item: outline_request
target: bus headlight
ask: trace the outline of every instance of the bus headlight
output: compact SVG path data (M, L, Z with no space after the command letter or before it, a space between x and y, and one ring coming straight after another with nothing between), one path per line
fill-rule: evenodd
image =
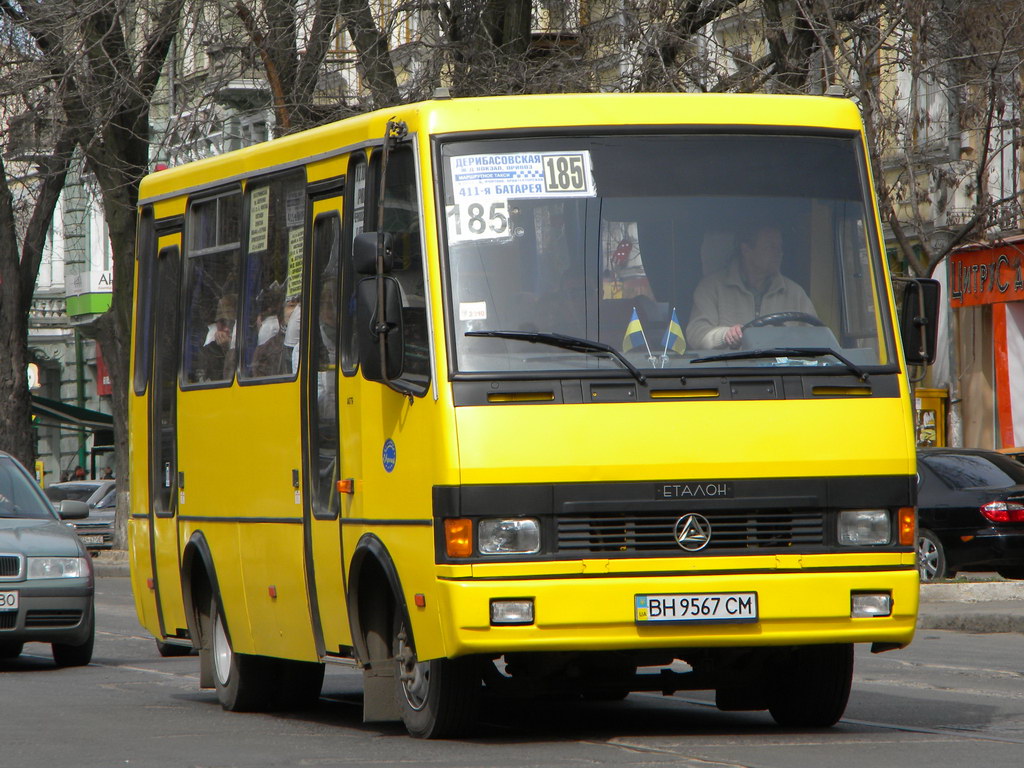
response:
M479 553L487 555L510 554L527 554L540 552L540 528L538 519L528 518L511 518L509 519L482 519L478 525L478 541Z
M888 544L891 540L892 533L891 526L891 515L887 509L863 509L861 510L843 510L839 512L838 527L838 540L840 545L849 546L867 546Z

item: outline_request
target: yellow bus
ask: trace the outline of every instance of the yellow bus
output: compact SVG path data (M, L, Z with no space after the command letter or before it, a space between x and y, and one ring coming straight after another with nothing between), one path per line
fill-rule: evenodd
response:
M848 99L743 95L567 95L450 99L436 99L372 113L147 176L141 185L132 371L130 559L137 614L165 653L198 648L201 681L228 710L265 710L318 697L326 663L355 664L362 670L366 722L402 721L416 737L458 736L472 727L482 696L622 697L632 691L714 690L721 710L765 710L783 725L828 726L840 719L849 696L855 642L879 651L903 647L912 640L919 598L915 553L915 449L906 361L928 356L915 335L932 327L913 291L901 326L883 253L861 121Z

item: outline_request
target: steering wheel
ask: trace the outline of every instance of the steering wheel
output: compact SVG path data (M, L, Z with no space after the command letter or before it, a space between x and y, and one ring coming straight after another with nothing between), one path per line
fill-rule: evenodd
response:
M787 322L800 322L811 325L823 327L825 323L815 316L804 312L791 311L789 312L777 312L759 316L746 323L741 327L744 329L762 327L769 325L781 325Z

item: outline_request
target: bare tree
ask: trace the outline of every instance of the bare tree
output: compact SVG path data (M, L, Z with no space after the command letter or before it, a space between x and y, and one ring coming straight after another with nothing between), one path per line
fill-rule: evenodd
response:
M33 465L35 448L31 424L31 402L27 374L28 352L27 344L28 320L36 279L59 195L63 188L74 145L65 130L41 153L34 153L35 146L28 146L29 155L20 157L13 146L10 132L4 138L4 153L0 157L0 348L5 352L0 361L0 443L26 466ZM8 120L8 126L14 122L24 127L26 122ZM14 99L8 98L5 106L10 107Z
M177 32L183 0L88 0L84 2L45 0L31 5L0 0L0 12L31 58L31 66L44 73L65 131L53 156L62 162L55 170L66 169L68 142L77 146L87 168L99 185L113 256L114 288L111 309L88 329L101 344L114 382L113 399L117 475L128 476L128 460L126 424L131 302L134 268L135 214L138 186L149 165L150 105L169 48ZM19 286L30 297L39 262L23 258ZM122 498L118 512L119 541L123 541L126 507ZM51 185L63 180L63 172L50 174Z

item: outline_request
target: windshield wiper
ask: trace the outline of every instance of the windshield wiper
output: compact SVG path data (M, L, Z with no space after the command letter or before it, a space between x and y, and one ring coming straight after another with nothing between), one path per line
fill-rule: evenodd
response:
M497 330L495 331L468 331L463 335L474 337L490 337L544 344L560 348L584 353L599 352L610 355L615 359L641 384L646 383L646 377L617 349L604 343L561 334L524 331L513 331Z
M843 364L847 370L857 376L860 381L864 382L868 381L869 375L866 371L835 350L830 348L779 347L775 348L736 351L707 356L690 360L691 364L733 360L788 357L823 357L830 356L835 358Z

